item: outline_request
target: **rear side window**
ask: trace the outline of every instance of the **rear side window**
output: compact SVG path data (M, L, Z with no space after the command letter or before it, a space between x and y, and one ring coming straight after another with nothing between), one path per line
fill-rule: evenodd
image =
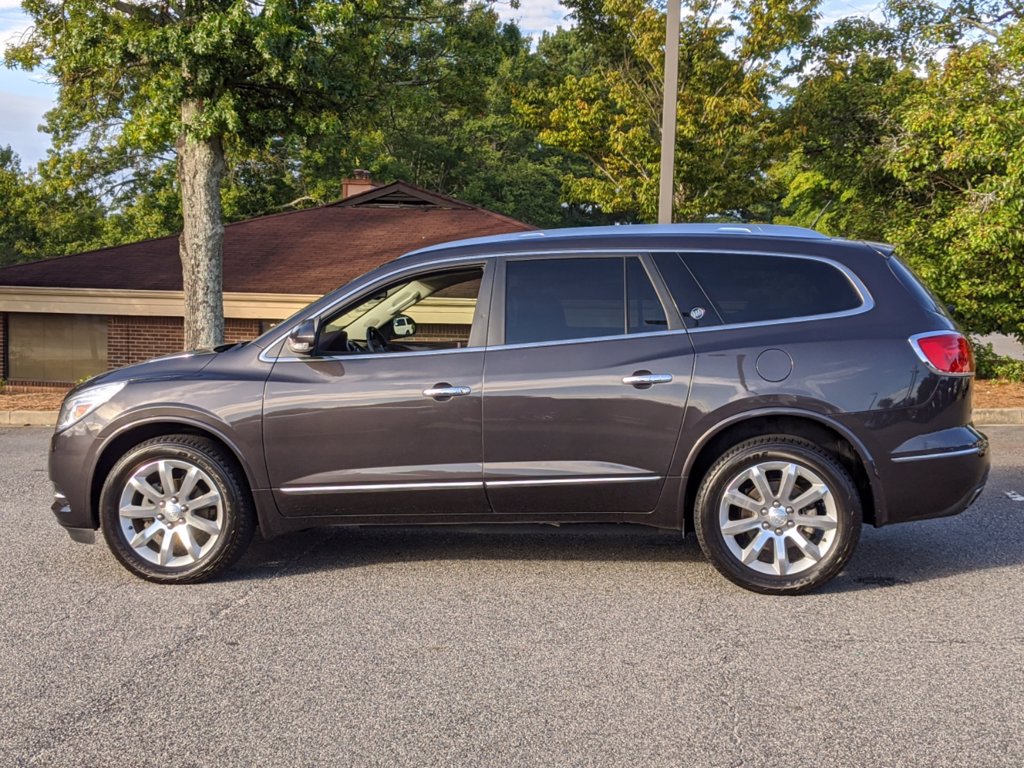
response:
M829 314L855 309L863 304L860 293L842 271L827 263L807 258L725 253L685 253L682 258L724 324L752 323Z
M506 262L505 343L514 344L569 340L666 330L667 322L665 312L639 259L635 257L595 257L516 260Z

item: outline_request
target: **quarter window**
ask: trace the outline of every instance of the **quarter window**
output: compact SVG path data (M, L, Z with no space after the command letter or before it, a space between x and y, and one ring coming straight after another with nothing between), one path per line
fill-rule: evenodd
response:
M718 325L722 322L712 304L678 254L674 253L658 253L653 255L655 263L676 304L680 314L687 328L705 327Z
M863 304L860 293L843 272L828 263L808 258L724 253L684 253L680 257L710 302L714 311L725 324L752 323L829 314L855 309ZM686 301L680 303L681 312L686 313Z

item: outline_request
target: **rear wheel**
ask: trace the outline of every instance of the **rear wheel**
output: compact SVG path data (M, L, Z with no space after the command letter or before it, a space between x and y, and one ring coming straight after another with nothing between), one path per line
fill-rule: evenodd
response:
M695 527L702 550L720 572L736 584L754 591L772 594L797 594L816 588L833 578L849 560L859 539L862 517L861 502L851 477L837 459L809 440L787 435L770 435L745 441L729 450L709 469L698 492L694 517Z
M251 497L237 462L215 443L205 438L188 435L169 435L150 440L133 447L112 469L102 490L100 514L103 534L113 554L126 568L144 579L166 583L196 583L212 578L233 564L247 547L256 525Z

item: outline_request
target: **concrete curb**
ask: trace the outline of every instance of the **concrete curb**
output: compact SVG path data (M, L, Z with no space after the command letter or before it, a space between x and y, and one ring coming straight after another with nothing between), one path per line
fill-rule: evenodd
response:
M0 426L10 426L14 427L25 426L41 426L52 427L56 424L59 412L57 411L34 411L17 410L13 411L0 411Z
M973 410L973 420L976 425L981 426L1024 425L1024 408L978 408Z
M973 421L978 426L1024 425L1024 408L979 408L973 410ZM59 411L0 411L0 426L44 426L53 427L56 423Z

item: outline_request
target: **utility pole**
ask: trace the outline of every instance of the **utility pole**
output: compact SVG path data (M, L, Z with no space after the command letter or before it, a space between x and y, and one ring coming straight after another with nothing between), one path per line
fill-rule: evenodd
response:
M674 164L678 86L678 68L681 0L668 0L667 7L662 125L659 190L658 224L672 223L672 205L674 181Z

